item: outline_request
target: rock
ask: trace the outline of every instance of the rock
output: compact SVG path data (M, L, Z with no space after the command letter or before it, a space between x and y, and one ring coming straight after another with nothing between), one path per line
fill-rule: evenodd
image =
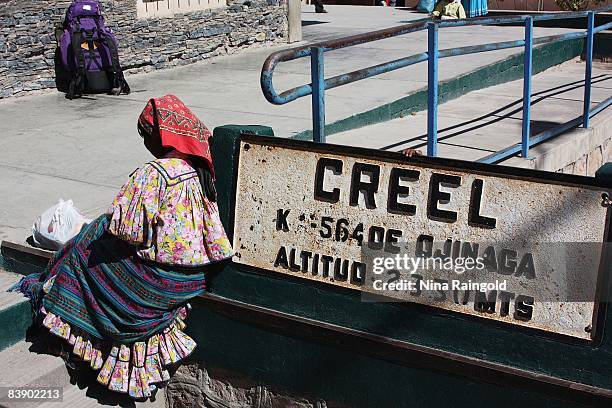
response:
M574 169L575 163L570 163L562 169L562 172L566 174L572 174L574 173Z
M602 147L602 150L603 162L608 162L612 161L612 139L607 139L604 143Z
M12 27L16 25L17 24L17 20L15 18L9 17L1 17L0 20L0 26L5 27Z
M191 408L200 407L205 408L238 407L279 408L283 407L302 408L326 408L327 404L323 401L313 401L273 390L232 373L223 371L215 372L215 377L211 376L206 368L197 364L187 364L180 367L173 376L166 390L170 408Z
M55 85L55 80L53 79L42 79L44 80L39 80L39 85L40 83L41 87L46 88L54 87Z
M575 163L574 170L574 174L579 175L586 175L586 169L587 155L582 155Z
M32 42L30 37L28 36L24 36L22 37L18 37L15 42L18 45L22 45L29 44Z
M603 162L602 147L598 146L595 150L590 153L587 158L587 175L593 177L598 169L602 166Z

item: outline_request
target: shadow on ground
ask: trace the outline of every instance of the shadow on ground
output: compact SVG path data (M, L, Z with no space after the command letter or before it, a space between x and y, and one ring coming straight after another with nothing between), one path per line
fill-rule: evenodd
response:
M438 129L438 142L446 141L451 143L453 137L459 136L481 128L485 128L503 120L512 118L512 115L519 114L522 110L523 99L521 98L478 117L463 121L459 123L444 128ZM580 80L574 82L546 89L532 94L531 106L576 89L584 87L584 81ZM380 150L389 150L413 142L420 142L409 147L420 148L427 145L427 134L425 133L381 147ZM559 125L561 123L548 121L538 121L532 120L530 123L530 136L534 136ZM599 84L612 79L612 75L608 74L602 74L592 78L592 84Z

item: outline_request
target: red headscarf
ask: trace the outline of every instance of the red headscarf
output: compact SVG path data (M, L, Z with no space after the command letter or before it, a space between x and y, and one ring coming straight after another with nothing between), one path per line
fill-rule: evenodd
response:
M203 158L214 177L214 170L208 140L212 135L208 129L178 97L169 94L162 97L150 99L139 118L138 123L151 135L159 134L162 146L173 148L182 153Z

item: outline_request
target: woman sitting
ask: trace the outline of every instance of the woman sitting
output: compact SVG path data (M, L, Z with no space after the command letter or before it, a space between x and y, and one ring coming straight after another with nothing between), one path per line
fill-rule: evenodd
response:
M188 356L197 345L183 330L188 307L187 301L205 291L205 265L231 257L232 249L219 218L214 185L214 170L208 142L211 134L204 124L174 95L149 100L138 121L138 130L147 148L156 158L135 171L119 192L108 211L91 223L54 255L44 273L26 276L12 289L20 291L30 298L39 323L47 330L69 344L74 357L98 371L97 380L111 390L128 394L134 398L147 398L158 384L170 379L166 367Z

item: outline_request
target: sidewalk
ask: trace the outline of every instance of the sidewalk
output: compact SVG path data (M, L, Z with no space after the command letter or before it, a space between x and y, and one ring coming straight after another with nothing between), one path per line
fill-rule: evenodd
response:
M184 67L127 77L134 92L128 96L112 97L102 95L67 101L61 93L52 91L47 94L0 101L0 189L3 193L0 208L0 240L9 239L22 242L30 233L29 229L37 215L61 198L70 199L91 218L103 212L123 182L134 169L150 159L136 131L136 119L148 98L172 92L182 98L210 128L225 124L258 124L272 126L278 136L287 137L311 127L309 97L281 106L273 106L264 99L259 84L261 66L268 55L282 47L256 49ZM328 123L400 98L426 85L426 64L419 65L328 91L327 96L327 119ZM328 6L329 14L315 14L312 6L305 6L303 14L303 30L305 42L312 42L375 30L424 18L424 14L398 9L378 7ZM427 47L425 31L326 54L326 75L330 76L424 51ZM440 49L522 38L522 27L464 27L442 30L440 34ZM448 79L516 53L521 49L513 49L457 57L440 62L440 80ZM273 81L279 91L310 81L308 58L280 65ZM535 36L551 35L568 30L535 28Z
M522 126L522 79L472 92L438 106L438 156L443 157L475 161L510 146L521 142ZM532 136L580 116L583 110L585 63L576 59L550 69L533 77L532 85L531 132ZM334 144L350 144L362 147L393 151L398 151L410 147L426 152L427 130L427 111L422 111L415 114L354 130L328 136L327 141ZM592 74L591 107L595 106L610 97L612 90L612 73L608 64L595 63ZM592 125L596 126L599 120L612 116L609 108L593 117Z

